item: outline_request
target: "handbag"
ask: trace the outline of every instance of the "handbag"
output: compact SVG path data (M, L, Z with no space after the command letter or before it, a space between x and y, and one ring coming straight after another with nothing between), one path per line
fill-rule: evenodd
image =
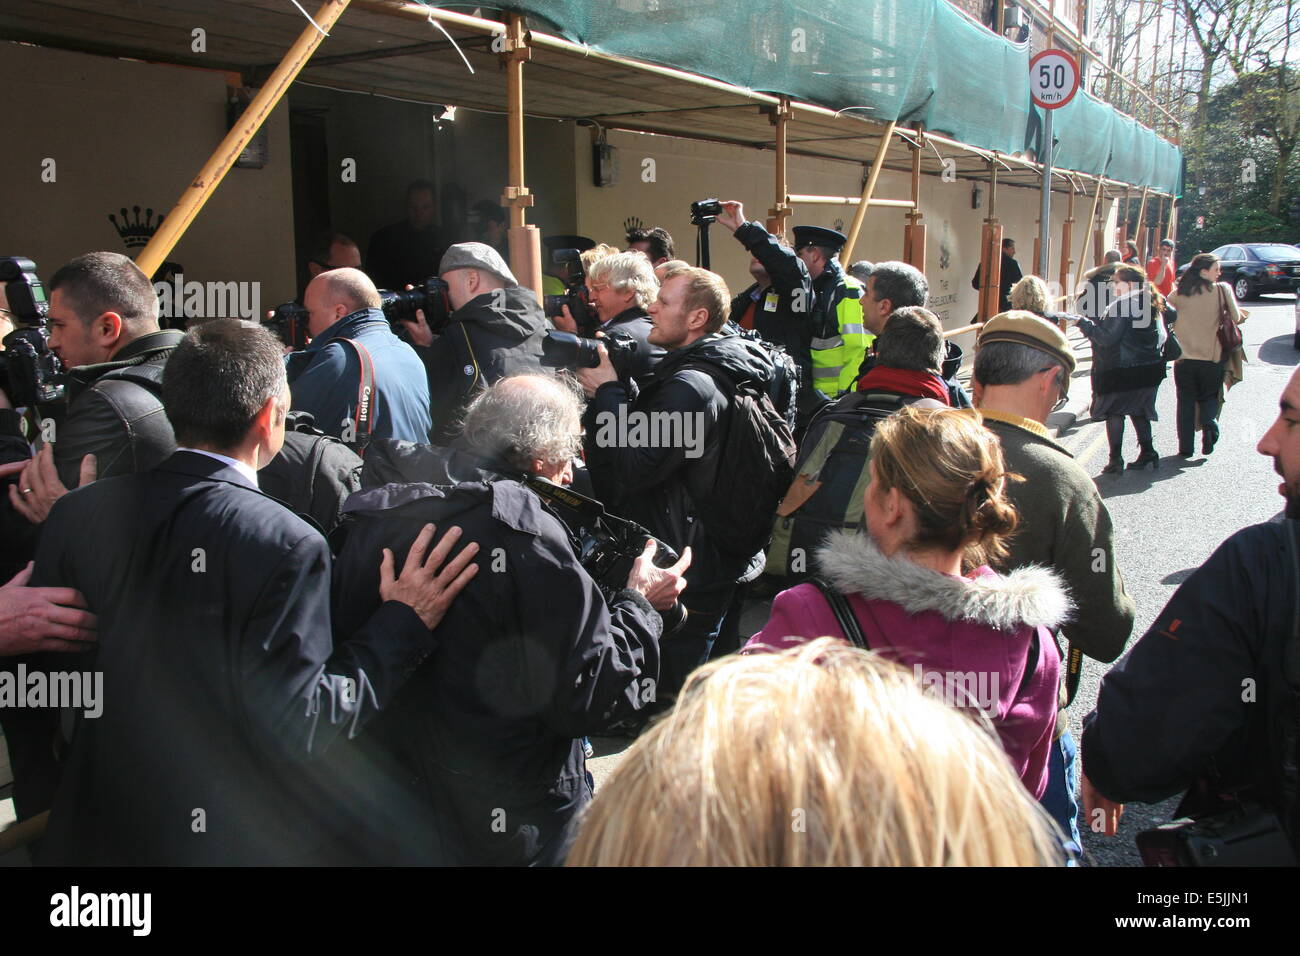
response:
M1162 360L1167 363L1176 361L1182 357L1183 351L1174 330L1173 324L1166 325L1166 339L1162 349L1161 356Z
M1243 345L1242 335L1237 323L1233 321L1231 312L1223 298L1226 289L1221 283L1216 286L1219 293L1219 319L1217 333L1218 339L1225 356Z

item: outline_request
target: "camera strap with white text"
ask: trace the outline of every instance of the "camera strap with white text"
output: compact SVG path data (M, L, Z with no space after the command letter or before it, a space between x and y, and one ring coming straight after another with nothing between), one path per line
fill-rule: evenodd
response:
M350 444L359 455L363 453L372 436L375 402L377 397L375 390L375 378L373 360L368 350L358 341L346 338L337 340L350 344L358 355L360 367L358 394L354 420L356 439Z

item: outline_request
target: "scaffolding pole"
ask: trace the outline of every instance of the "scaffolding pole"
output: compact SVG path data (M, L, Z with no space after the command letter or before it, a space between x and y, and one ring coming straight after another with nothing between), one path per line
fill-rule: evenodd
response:
M348 6L350 0L325 0L315 15L314 24L308 24L244 112L185 190L136 260L136 264L148 276L152 276L166 259L253 137L273 111L330 29Z

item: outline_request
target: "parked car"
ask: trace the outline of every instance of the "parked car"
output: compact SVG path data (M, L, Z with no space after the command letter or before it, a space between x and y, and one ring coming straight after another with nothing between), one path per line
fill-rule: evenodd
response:
M1300 279L1300 247L1281 243L1242 243L1222 246L1212 251L1220 259L1222 271L1220 281L1230 283L1238 300L1246 300L1265 293L1293 291L1295 279ZM1188 263L1178 269L1180 275L1188 268Z

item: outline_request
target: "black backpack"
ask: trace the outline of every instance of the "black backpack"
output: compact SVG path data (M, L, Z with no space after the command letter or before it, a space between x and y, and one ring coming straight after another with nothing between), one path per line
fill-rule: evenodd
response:
M947 407L933 400L887 392L852 392L825 406L811 421L802 443L792 482L788 485L777 508L764 572L788 588L812 576L812 556L831 530L858 528L863 518L863 494L870 480L869 447L877 424L904 406Z
M756 330L746 329L729 321L726 328L731 334L735 334L758 345L772 363L774 374L765 390L774 408L785 420L792 431L796 428L798 394L801 383L801 370L785 346L765 340Z
M290 412L286 420L285 441L280 453L258 472L259 489L279 500L297 514L310 520L328 537L340 523L342 506L347 497L361 487L362 459L344 443L316 429L311 414L303 412Z
M710 375L730 401L723 428L717 469L712 488L703 500L694 502L697 513L703 517L711 542L723 556L746 560L766 548L771 529L771 515L794 474L796 448L790 424L774 407L768 391L750 380L736 382L726 371L710 362L699 360L688 366Z

